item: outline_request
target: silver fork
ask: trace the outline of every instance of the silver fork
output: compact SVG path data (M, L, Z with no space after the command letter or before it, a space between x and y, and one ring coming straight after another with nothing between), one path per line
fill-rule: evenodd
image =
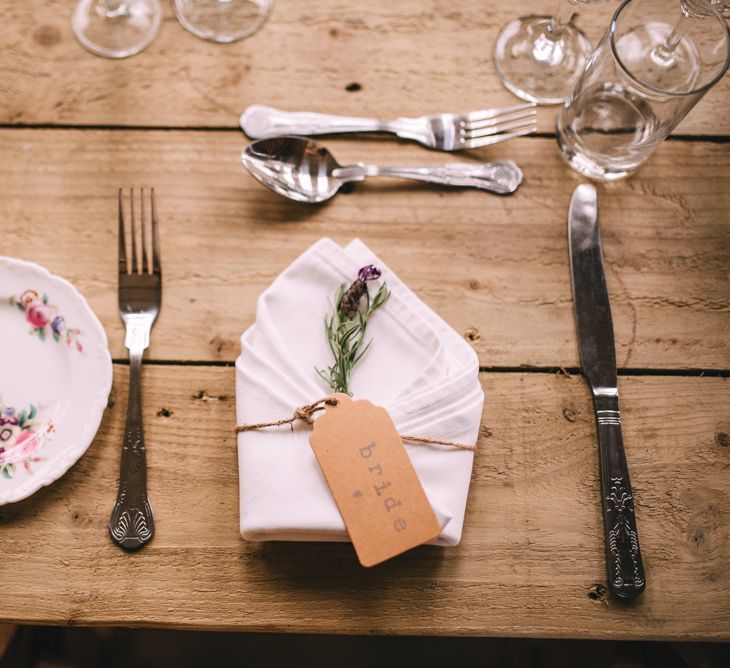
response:
M146 472L146 459L142 417L141 386L141 365L144 351L149 345L151 330L161 307L161 273L159 232L154 189L151 189L151 238L152 254L149 258L145 213L144 188L140 192L141 234L141 262L139 261L134 201L134 189L130 190L131 264L127 260L123 192L119 189L119 308L126 330L125 345L129 351L130 364L129 379L129 395L120 469L118 496L109 522L109 531L114 542L128 550L138 549L150 540L154 533L154 521L147 495Z
M308 112L286 112L270 107L259 105L249 106L240 118L240 126L250 138L266 138L287 135L312 135L367 132L385 132L392 133L402 138L416 141L429 148L444 151L454 151L478 148L536 132L536 111L534 103L526 103L500 109L489 109L460 114L449 113L411 118L400 118L387 121L369 118L332 115Z

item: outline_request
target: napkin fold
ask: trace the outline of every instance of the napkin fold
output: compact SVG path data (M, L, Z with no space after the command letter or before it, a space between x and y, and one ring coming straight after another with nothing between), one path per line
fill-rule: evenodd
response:
M391 291L391 298L369 319L366 337L374 342L353 372L351 387L354 399L364 398L387 409L400 433L474 444L477 439L484 397L478 377L478 358L468 343L413 293L381 260L358 239L342 248L326 237L315 243L297 259L258 298L256 321L241 337L241 354L236 363L236 403L238 424L271 421L290 416L295 409L332 393L316 372L333 362L323 327L339 284L352 282L363 265L375 264ZM241 536L249 540L347 541L349 535L308 442L311 427L297 422L293 425L239 433L238 438ZM434 543L453 546L460 541L474 452L406 443L406 449L443 531Z

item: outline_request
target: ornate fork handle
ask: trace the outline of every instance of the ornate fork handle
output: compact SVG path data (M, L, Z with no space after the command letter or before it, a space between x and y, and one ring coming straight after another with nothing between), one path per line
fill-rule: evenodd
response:
M353 132L377 132L389 131L389 123L369 118L340 116L309 112L286 112L273 108L260 105L253 105L248 107L240 119L241 126L249 137L254 138L276 137L284 134L303 135L314 135Z
M479 188L497 194L511 194L522 184L523 174L519 167L511 160L499 160L487 163L451 163L440 165L416 167L387 167L360 164L344 167L334 170L333 175L344 180L361 180L368 176L390 176L434 183L450 186Z
M141 547L151 539L154 533L154 520L147 496L146 481L146 459L141 405L141 369L142 353L130 352L129 396L122 453L121 458L118 496L109 523L109 531L113 541L125 549L134 550Z
M609 582L612 591L618 598L629 599L641 593L645 587L645 578L638 536L632 490L623 446L618 397L595 396L595 402L599 445L602 500L606 549L606 559Z

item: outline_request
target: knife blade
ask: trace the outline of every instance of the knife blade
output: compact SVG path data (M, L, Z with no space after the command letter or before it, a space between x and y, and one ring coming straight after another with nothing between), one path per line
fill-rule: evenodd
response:
M610 305L604 269L602 248L599 228L597 195L595 187L589 184L581 184L576 188L571 199L568 220L568 232L574 308L582 371L592 391L597 425L607 573L610 589L620 599L632 599L645 589L645 578L639 543L631 484L623 444L618 395L615 345Z

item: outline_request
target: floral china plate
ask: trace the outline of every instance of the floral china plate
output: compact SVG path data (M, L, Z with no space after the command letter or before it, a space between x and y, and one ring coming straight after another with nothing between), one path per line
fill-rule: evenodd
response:
M112 366L106 335L99 321L79 292L67 281L32 263L0 256L0 505L20 500L61 477L86 450L97 432L111 388Z

